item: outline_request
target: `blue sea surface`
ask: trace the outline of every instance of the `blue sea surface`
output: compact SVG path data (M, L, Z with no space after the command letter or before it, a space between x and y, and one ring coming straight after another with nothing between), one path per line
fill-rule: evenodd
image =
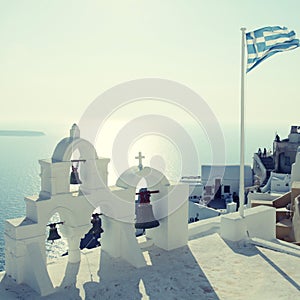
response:
M51 157L56 138L47 136L21 137L7 136L5 137L0 137L0 270L4 269L5 262L4 253L4 228L5 220L25 216L25 206L24 197L38 194L40 190L40 166L37 160Z

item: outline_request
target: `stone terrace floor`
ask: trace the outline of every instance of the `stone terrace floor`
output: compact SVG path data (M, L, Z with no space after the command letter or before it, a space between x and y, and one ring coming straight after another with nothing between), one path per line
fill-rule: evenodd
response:
M41 297L25 285L16 285L12 279L5 275L5 272L0 273L0 299L152 299L157 300L180 299L297 299L300 295L300 258L295 256L253 245L247 241L235 242L226 242L217 233L201 234L190 239L187 246L171 251L165 251L153 245L143 248L143 252L147 262L147 267L136 269L121 259L114 259L99 248L91 250L83 251L81 264L67 264L67 256L49 262L48 267L53 283L56 288L56 293L45 297Z

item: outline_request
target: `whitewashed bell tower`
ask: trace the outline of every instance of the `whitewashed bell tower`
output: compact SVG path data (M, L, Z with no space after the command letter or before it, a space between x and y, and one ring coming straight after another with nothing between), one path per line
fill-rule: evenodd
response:
M188 186L184 184L173 184L159 171L149 167L144 167L139 160L139 166L129 168L118 179L115 186L107 187L107 167L110 160L106 158L98 158L95 148L89 141L81 138L79 127L75 123L70 130L70 136L61 140L56 146L51 159L39 161L41 168L41 189L38 196L25 197L26 209L26 216L21 218L6 220L5 235L6 274L16 280L17 284L25 283L44 296L55 292L47 267L45 245L45 228L54 213L58 213L63 224L59 229L68 242L68 264L81 263L80 240L91 227L90 218L95 208L99 206L103 215L101 216L104 232L101 237L101 251L105 251L112 257L124 259L136 268L146 266L146 262L139 244L135 235L135 196L137 184L143 177L147 182L149 187L161 191L153 203L154 213L160 221L161 226L149 230L146 237L152 240L153 244L166 250L171 250L186 245L188 238ZM72 155L76 150L80 156L76 161L80 163L79 174L81 183L77 192L73 192L70 188L70 171L72 164Z
M68 245L68 259L69 263L76 263L80 261L80 252L79 245L81 239L91 226L90 221L91 215L95 208L84 194L83 190L87 193L100 192L107 188L107 166L110 160L106 158L98 158L93 145L86 140L80 138L80 132L78 127L75 123L70 130L70 136L63 139L57 144L51 159L41 160L39 161L41 168L41 190L38 196L25 197L26 209L26 216L21 218L11 220L7 220L5 229L6 257L6 273L16 280L17 283L26 283L42 295L46 295L52 293L54 289L46 267L45 232L47 223L54 213L59 213L60 218L64 223L60 229L67 241ZM70 177L71 159L72 153L76 150L81 154L79 159L82 163L80 174L82 178L82 183L77 193L70 192Z

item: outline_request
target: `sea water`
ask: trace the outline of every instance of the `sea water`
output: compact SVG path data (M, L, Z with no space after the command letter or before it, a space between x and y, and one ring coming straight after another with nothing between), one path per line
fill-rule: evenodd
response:
M40 169L38 159L41 159L50 157L53 145L53 140L48 136L34 136L30 137L26 136L19 137L9 136L0 136L0 212L0 270L3 270L4 264L4 224L6 219L21 217L25 215L25 206L24 197L27 196L38 194L40 187L40 176L39 178Z
M4 224L6 219L21 217L25 216L25 206L24 197L38 194L40 190L40 166L37 160L51 158L54 148L61 138L68 136L68 132L64 133L58 130L55 134L40 136L20 137L0 136L0 254L0 270L3 270L5 265L4 250ZM129 158L128 165L137 165L138 161L134 158L141 150L145 156L144 165L150 165L153 167L161 168L169 179L174 180L179 180L181 176L187 175L200 175L200 164L211 164L211 155L208 154L210 145L208 138L201 135L196 143L201 157L200 161L195 162L192 157L185 165L185 170L182 169L183 162L180 162L180 151L185 151L189 149L181 149L166 139L156 136L144 136L134 142L129 150L125 149L120 149L117 151L127 151ZM246 145L245 160L247 164L252 164L252 155L260 147L270 148L275 135L275 131L281 132L282 138L287 137L290 124L286 124L279 129L270 125L268 127L255 125L246 127ZM226 164L239 164L239 126L232 126L222 127L224 133L226 152ZM61 255L64 251L62 242L56 242L51 245L47 244L47 248L50 256ZM99 156L110 157L111 154L109 142L104 148L105 142L100 140L100 149L97 148ZM112 185L120 174L116 171L116 167L112 166L113 159L109 166L109 184ZM155 159L149 160L150 156ZM46 239L46 228L45 230L45 241ZM195 174L195 164L197 170Z

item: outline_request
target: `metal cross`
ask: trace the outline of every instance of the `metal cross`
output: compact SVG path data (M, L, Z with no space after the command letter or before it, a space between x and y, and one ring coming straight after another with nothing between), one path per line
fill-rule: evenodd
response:
M139 165L138 166L139 170L142 170L143 169L142 160L142 159L146 157L141 155L143 154L140 152L139 151L139 155L136 157L134 158L139 160Z

